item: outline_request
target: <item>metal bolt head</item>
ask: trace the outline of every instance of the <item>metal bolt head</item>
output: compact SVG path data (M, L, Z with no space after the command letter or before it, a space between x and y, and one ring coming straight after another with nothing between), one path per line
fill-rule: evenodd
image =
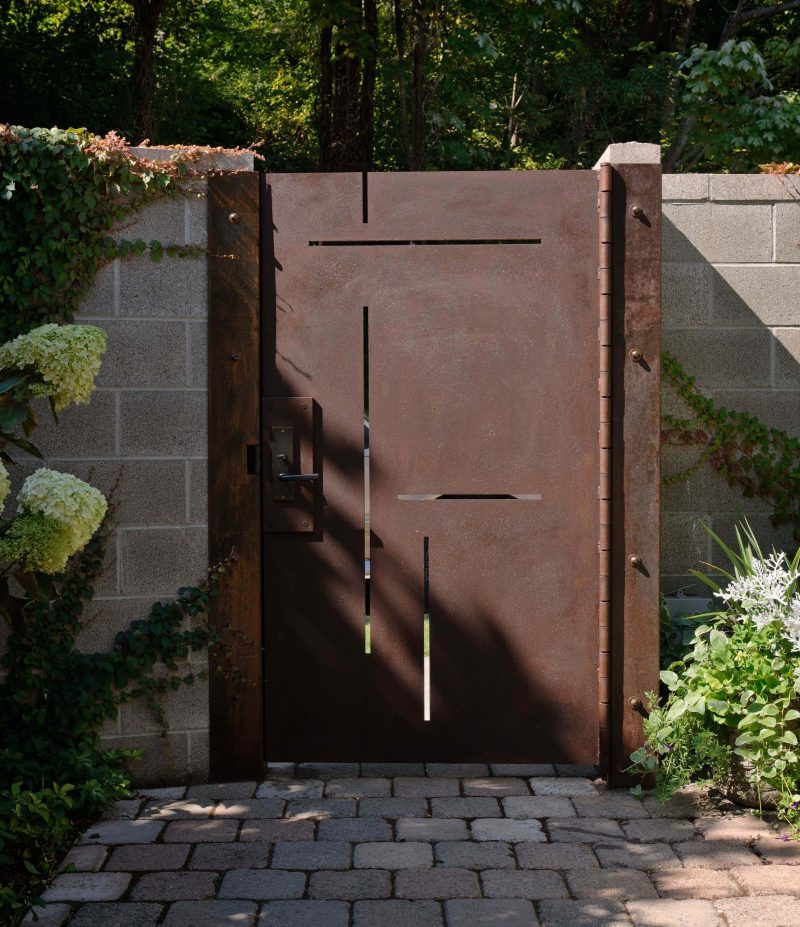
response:
M239 223L240 219L239 214L235 212L231 212L228 216L228 221L233 224Z
M628 557L629 564L636 569L642 565L642 559L637 555L633 554Z
M234 361L238 360L238 355L236 352L232 352L229 356L230 360Z
M639 218L643 216L644 212L643 208L639 205L633 205L630 210L631 215L635 218Z
M637 363L641 361L643 357L642 351L636 348L630 350L629 355L632 360Z
M632 710L637 711L641 709L643 704L640 698L634 696L629 699L629 705Z

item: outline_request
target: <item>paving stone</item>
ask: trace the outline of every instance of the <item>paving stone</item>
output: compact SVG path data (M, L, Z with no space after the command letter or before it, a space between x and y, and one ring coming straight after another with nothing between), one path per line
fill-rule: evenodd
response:
M623 905L617 902L599 901L573 901L545 900L539 906L540 922L543 927L630 927L631 923Z
M259 920L259 927L349 927L349 905L343 901L290 900L292 901L271 901L263 907Z
M330 798L352 798L389 797L391 793L391 781L387 778L373 778L362 777L356 778L331 779L325 784L325 797Z
M672 842L686 841L692 839L697 835L693 822L678 819L656 818L654 819L639 819L622 824L626 836L630 841L645 842L657 841Z
M593 848L602 866L608 868L621 868L636 869L646 871L667 868L680 868L682 863L666 843L636 843L624 841L614 841L595 844Z
M272 867L277 869L296 870L327 870L346 869L350 867L352 852L352 848L349 842L318 841L314 842L292 842L275 844L272 862Z
M357 810L356 801L352 799L303 799L301 800L291 801L287 804L285 816L288 820L323 820L328 818L345 817L356 817Z
M761 864L761 859L747 846L741 843L717 840L709 841L700 839L673 844L673 848L685 866L690 867L718 869L731 869L735 867Z
M395 895L400 898L433 899L464 898L481 898L481 891L477 874L472 870L447 867L439 867L431 869L411 869L398 872L395 878Z
M401 843L375 842L358 844L354 847L353 863L356 868L371 869L400 869L430 867L433 863L433 855L431 845L423 842L409 842Z
M305 886L305 875L301 873L266 869L239 869L227 872L224 876L218 892L218 897L222 899L229 898L261 900L301 898L304 892Z
M20 927L53 927L61 927L71 911L69 904L53 903L55 904L48 904L44 907L37 907L26 915L21 922Z
M658 898L657 894L651 882L643 872L627 869L616 870L591 868L566 871L566 878L570 890L576 899L597 899L609 901L625 901L629 899L650 898Z
M275 798L262 798L264 799L227 800L220 802L214 809L214 818L243 818L248 819L281 818L286 803L281 799Z
M516 856L520 866L526 869L557 869L561 870L597 867L599 864L591 848L582 844L564 843L520 843L515 846Z
M268 761L266 767L269 778L295 778L297 774L297 764L291 763L272 762Z
M407 798L425 798L457 796L461 793L458 779L452 778L395 777L394 782L394 793L396 797Z
M359 817L383 817L392 819L406 817L422 817L428 815L428 806L425 798L395 798L384 799L364 799L359 802Z
M800 927L800 908L795 897L784 894L775 896L729 898L716 900L715 906L725 917L728 927Z
M800 842L791 839L783 840L776 836L768 838L756 840L753 845L755 850L762 858L771 863L779 863L791 865L800 865Z
M467 798L455 797L431 799L431 813L433 817L448 818L478 818L501 817L501 811L498 799L487 797L471 797Z
M390 872L383 870L375 870L357 869L342 872L332 871L322 871L311 874L308 893L310 898L351 900L375 898L388 898L391 894Z
M652 796L647 796L644 800L644 808L654 817L662 817L692 819L697 818L703 811L706 803L704 795L698 791L682 791L677 793L665 802L660 802Z
M484 896L492 898L523 898L534 900L569 897L563 878L556 872L545 870L485 870L481 874Z
M214 897L216 872L178 872L149 873L142 876L133 888L130 898L135 901L199 900Z
M195 801L188 799L182 799L175 801L163 801L147 802L142 811L141 818L149 820L186 820L210 818L215 808L214 802L209 800Z
M87 904L78 908L70 922L70 927L155 927L163 910L161 904L145 903L129 903L120 903Z
M133 821L120 821L100 822L95 824L86 831L81 840L82 844L94 843L111 845L128 844L143 844L155 842L161 833L165 826L163 822L137 819Z
M425 776L424 763L361 763L361 772L364 776L387 777L392 778L396 777L421 776Z
M358 901L354 906L354 927L442 927L443 922L440 905L431 901L387 900L389 901Z
M314 840L315 821L311 820L292 821L268 819L260 820L247 820L243 822L239 840L243 842L281 842Z
M302 763L297 765L296 770L298 778L317 778L322 779L348 777L360 775L360 767L358 763Z
M640 800L628 794L617 792L606 792L592 796L574 796L573 804L579 816L592 818L605 817L618 820L625 819L648 818L649 814Z
M119 846L114 849L108 862L105 867L105 871L151 871L176 870L184 867L190 848L189 844L155 844L153 845L125 845ZM215 867L203 867L210 869Z
M197 784L189 787L186 794L188 798L199 800L216 800L233 799L240 800L254 797L256 786L255 781L245 781L245 782Z
M463 780L463 791L465 796L491 796L495 797L512 796L528 796L531 792L524 779L520 778L490 776L482 778L471 778Z
M101 869L108 853L108 847L101 845L85 845L74 847L67 853L58 869L61 870L70 869L77 872L95 872Z
M532 903L521 899L500 899L462 900L445 901L445 915L447 927L532 927L539 924Z
M754 866L737 867L731 870L730 874L748 895L790 894L800 898L800 881L799 872L795 867L788 865L773 864L768 866L752 867Z
M473 838L479 841L537 842L542 842L546 840L541 823L535 820L521 820L496 818L474 820L471 825L471 830Z
M135 819L143 803L141 799L128 799L117 801L101 815L101 820L130 820Z
M215 820L176 821L167 824L164 834L163 840L168 843L192 843L215 842L226 842L235 840L239 826L239 822L233 819L223 820Z
M162 927L254 927L258 907L251 901L231 901L212 900L208 901L179 901L170 905Z
M464 840L468 839L467 825L465 821L459 819L415 818L407 818L397 820L396 831L396 838L400 840L423 841Z
M512 852L510 844L502 842L485 842L460 841L456 842L440 842L435 845L435 857L438 865L473 869L517 868Z
M468 777L480 777L489 775L490 771L488 764L482 763L425 763L426 775L430 777L455 777L459 778Z
M522 777L553 776L556 770L552 764L492 764L490 768L493 775L500 776L518 776Z
M529 780L529 784L535 795L566 796L579 796L583 795L596 796L598 791L589 779L579 778L538 777Z
M575 818L573 819L548 819L547 827L551 841L586 843L593 843L605 841L609 838L623 839L623 831L617 822L603 818Z
M127 873L90 873L67 873L57 876L41 897L47 902L71 901L94 902L115 901L126 891L131 881L131 876Z
M723 923L717 911L709 901L699 900L682 900L661 899L657 900L643 900L629 901L626 905L635 927L663 927L666 923L670 927L723 927Z
M706 840L723 840L728 841L739 840L747 842L759 838L773 838L774 832L767 823L751 814L744 814L740 815L727 815L720 817L699 817L695 822L697 828Z
M141 799L146 800L177 800L185 797L187 792L187 787L183 786L170 786L172 787L149 788L142 789L137 792L137 796Z
M297 800L302 798L317 799L322 797L324 786L324 781L317 779L273 778L265 781L258 785L255 795L258 799L279 798L286 800Z
M683 868L677 869L658 870L652 873L651 878L659 894L664 897L680 899L700 899L711 900L741 895L742 891L727 871Z
M393 835L391 823L381 818L340 818L321 821L318 826L318 839L322 841L337 841L366 842L391 840Z
M224 871L232 869L249 869L266 868L269 863L270 852L272 848L270 844L263 844L234 842L218 844L201 844L197 845L192 856L189 868L196 870L209 870Z
M520 796L506 798L502 800L503 809L507 817L524 819L529 818L543 818L548 817L563 818L576 815L576 813L569 798L565 797L542 795L543 796Z

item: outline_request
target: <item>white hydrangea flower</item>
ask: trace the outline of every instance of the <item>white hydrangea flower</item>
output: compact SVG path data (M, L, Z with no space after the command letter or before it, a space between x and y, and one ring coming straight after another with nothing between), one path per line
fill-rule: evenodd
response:
M106 333L95 326L79 325L62 325L47 323L0 346L0 368L22 369L31 367L41 374L45 382L32 387L32 393L52 397L57 411L72 403L86 403L90 398L106 344Z
M40 514L69 526L74 553L82 549L100 525L107 509L107 501L100 491L71 474L67 474L41 467L26 479L18 496L18 512L23 513Z
M0 511L2 511L6 499L10 490L10 480L8 471L4 464L0 460Z

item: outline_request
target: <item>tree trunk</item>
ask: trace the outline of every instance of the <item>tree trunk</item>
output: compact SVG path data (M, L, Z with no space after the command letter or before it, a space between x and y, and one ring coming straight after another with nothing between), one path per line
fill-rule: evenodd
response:
M411 158L409 166L411 170L423 170L425 165L425 79L424 66L427 47L427 36L424 19L425 0L412 0L411 29L412 52L411 56Z
M134 53L133 92L136 128L140 141L147 139L154 142L157 130L154 103L155 89L155 53L156 35L159 23L165 4L165 0L133 0L134 22Z
M374 102L378 49L378 21L377 0L364 0L364 24L367 42L364 54L359 117L359 130L362 164L362 170L369 171L373 166L374 122Z
M396 58L398 66L399 122L400 141L405 158L406 164L409 169L412 161L409 134L409 120L405 69L406 65L405 52L405 26L403 17L402 0L394 0L394 31L396 50Z

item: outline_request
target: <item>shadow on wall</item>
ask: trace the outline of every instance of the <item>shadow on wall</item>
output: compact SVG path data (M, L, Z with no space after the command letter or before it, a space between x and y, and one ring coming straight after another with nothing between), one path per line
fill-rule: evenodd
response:
M663 347L676 356L706 394L726 408L749 412L766 424L800 437L800 184L777 176L713 176L704 178L711 188L711 200L664 201ZM732 542L735 522L746 515L763 544L794 551L791 526L772 527L769 517L771 506L759 498L746 499L736 487L729 487L724 477L705 464L688 478L662 488L661 548L662 586L664 593L706 591L688 572L702 562L723 563L725 559L702 525L707 524L726 541ZM663 447L661 468L665 477L683 471L699 457L699 448ZM663 410L678 415L686 414L682 404L669 387L664 387ZM700 181L700 176L674 179Z

